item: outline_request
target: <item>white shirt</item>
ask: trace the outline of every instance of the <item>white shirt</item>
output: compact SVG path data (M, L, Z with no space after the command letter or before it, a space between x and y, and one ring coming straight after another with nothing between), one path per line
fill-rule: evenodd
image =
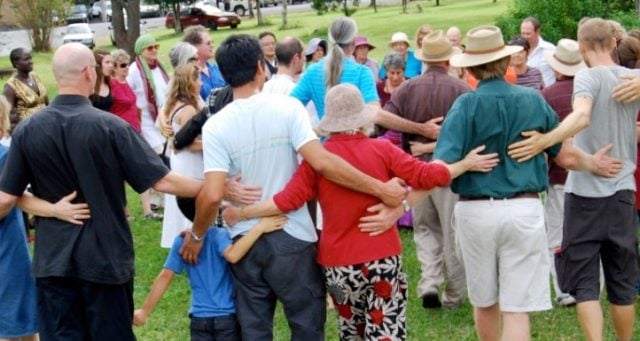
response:
M127 78L127 82L134 92L136 96L136 106L141 109L141 133L143 137L152 148L159 153L158 147L163 145L166 139L160 132L159 128L155 126L155 122L150 112L141 72L134 62L130 68ZM164 104L168 90L168 82L166 82L159 67L151 70L151 73L155 87L157 96L155 96L156 106L159 112Z
M543 78L545 88L556 82L554 70L551 67L547 62L543 55L545 51L550 51L555 52L555 45L546 41L540 36L537 47L529 53L527 65L531 67L536 67L541 71Z
M204 125L202 134L204 162L204 172L221 172L231 174L242 173L242 183L258 185L262 188L262 200L268 199L283 189L298 167L297 151L305 144L318 138L311 128L305 109L297 99L279 94L258 93L249 98L235 100L210 118ZM295 238L310 242L317 242L317 236L305 205L299 209L287 214L289 220L284 227L284 231ZM229 230L232 238L249 230L257 223L258 218L239 222Z
M280 94L288 96L291 92L296 84L294 80L291 76L283 74L276 74L268 81L264 85L262 91L263 93Z

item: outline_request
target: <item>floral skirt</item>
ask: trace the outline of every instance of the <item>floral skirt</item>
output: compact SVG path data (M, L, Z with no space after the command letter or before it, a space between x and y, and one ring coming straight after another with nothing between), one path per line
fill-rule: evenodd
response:
M402 271L402 259L399 255L355 265L324 267L327 289L339 314L340 340L406 340L407 275Z

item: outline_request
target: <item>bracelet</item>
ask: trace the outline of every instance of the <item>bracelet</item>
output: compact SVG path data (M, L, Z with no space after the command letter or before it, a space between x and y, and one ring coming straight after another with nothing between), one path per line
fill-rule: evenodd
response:
M190 234L192 239L196 242L202 242L205 236L199 237L195 234L193 230L190 230Z
M411 207L406 199L404 199L401 204L402 204L403 209L405 213L406 213L411 210Z

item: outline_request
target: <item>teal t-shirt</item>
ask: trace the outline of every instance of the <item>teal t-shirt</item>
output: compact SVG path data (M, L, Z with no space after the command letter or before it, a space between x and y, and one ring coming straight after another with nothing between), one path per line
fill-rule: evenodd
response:
M558 125L558 117L537 90L508 84L502 78L481 81L476 91L462 95L455 101L442 126L434 154L434 159L442 160L448 163L453 163L463 159L468 152L480 145L486 145L485 153L498 153L501 162L489 173L468 172L453 180L451 188L454 192L464 196L473 197L489 196L494 197L509 197L522 192L539 192L545 190L548 184L547 165L544 155L540 154L524 163L520 163L508 156L508 145L523 139L521 133L532 129L543 133L551 130ZM553 158L559 153L562 144L558 144L545 151Z

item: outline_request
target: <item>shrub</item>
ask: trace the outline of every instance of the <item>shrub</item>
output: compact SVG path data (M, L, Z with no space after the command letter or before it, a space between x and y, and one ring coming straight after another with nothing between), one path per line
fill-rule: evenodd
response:
M569 38L576 39L578 21L583 17L599 17L623 20L622 24L626 26L633 23L633 19L638 22L637 16L632 12L612 12L613 8L620 10L624 1L613 2L610 6L601 0L538 0L534 1L526 0L514 0L506 14L498 18L496 23L501 29L506 39L519 34L521 21L528 16L533 16L540 20L542 33L545 40L555 43L562 38Z

